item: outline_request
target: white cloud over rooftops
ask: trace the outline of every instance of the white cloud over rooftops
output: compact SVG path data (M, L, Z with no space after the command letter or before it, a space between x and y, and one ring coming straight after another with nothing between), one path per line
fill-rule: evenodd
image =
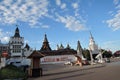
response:
M8 32L3 32L2 28L1 30L0 28L0 38L1 42L6 43L10 42L9 41L9 35L12 33Z
M7 24L15 24L19 22L20 20L20 22L24 22L28 24L32 28L49 28L50 26L49 24L48 26L44 20L43 22L41 21L47 18L50 19L54 21L56 21L56 17L58 21L59 20L60 23L65 24L65 27L70 30L74 31L78 31L83 30L85 29L84 22L80 19L81 20L77 19L80 17L81 18L83 17L78 13L79 11L79 7L77 2L71 2L71 4L69 5L67 5L67 3L60 0L56 0L52 2L55 2L56 6L58 6L58 8L54 7L54 8L55 9L51 8L51 6L54 6L48 2L53 0L2 0L4 1L0 1L0 23ZM68 8L69 8L68 6L72 6L72 7L74 11L71 12L71 9L67 9ZM73 13L76 15L72 15L66 14L66 13L70 12L68 13ZM62 16L58 16L54 13L56 13ZM64 12L65 10L66 9L67 12ZM53 11L51 10L56 11L55 12L51 12ZM57 9L59 8L60 10ZM63 15L64 13L64 17Z
M33 25L37 24L39 19L43 16L45 16L47 14L48 10L47 5L48 7L48 1L46 0L16 0L16 2L13 1L15 0L4 0L0 2L0 22L5 23L12 24L17 22L18 21L28 22L28 24Z

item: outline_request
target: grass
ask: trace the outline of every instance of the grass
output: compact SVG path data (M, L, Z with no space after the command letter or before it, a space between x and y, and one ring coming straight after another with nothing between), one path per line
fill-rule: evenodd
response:
M3 79L16 79L20 78L24 79L28 76L27 75L22 69L17 67L13 65L7 65L7 66L1 69L0 72L0 78Z

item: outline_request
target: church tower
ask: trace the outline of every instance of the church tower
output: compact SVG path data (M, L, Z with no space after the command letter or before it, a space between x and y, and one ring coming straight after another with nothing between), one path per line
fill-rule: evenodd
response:
M92 53L94 60L95 58L95 57L99 52L98 45L96 44L92 35L90 31L90 35L89 46L89 50L91 51L91 55Z
M24 41L24 37L21 37L19 32L19 28L17 27L15 31L15 32L14 36L10 37L10 39L9 43L10 49L11 57L15 59L16 57L16 59L20 59L23 55ZM14 61L15 61L15 60L14 59Z
M49 45L48 38L47 40L47 35L45 33L43 44L40 50L41 51L51 51L51 49Z

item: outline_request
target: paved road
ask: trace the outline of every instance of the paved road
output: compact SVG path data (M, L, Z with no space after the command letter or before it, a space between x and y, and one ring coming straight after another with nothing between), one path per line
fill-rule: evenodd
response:
M120 80L120 62L116 62L112 63L109 63L104 65L98 64L100 65L89 66L85 66L81 68L82 67L76 66L70 66L66 67L66 66L62 68L59 68L47 71L44 71L44 76L42 77L34 78L30 78L27 80Z

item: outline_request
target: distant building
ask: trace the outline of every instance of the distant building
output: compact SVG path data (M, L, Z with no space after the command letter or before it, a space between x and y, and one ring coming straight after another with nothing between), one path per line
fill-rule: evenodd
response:
M3 44L0 39L0 53L1 55L4 51L5 52L9 53L9 44Z
M28 45L28 44L27 42L24 48L24 55L22 56L27 57L33 52L33 51L31 47Z
M91 33L90 34L89 46L89 50L91 50L92 55L95 60L95 56L100 53L99 52L98 46L95 42L93 37Z
M23 56L24 51L23 53L24 49L24 37L21 37L19 31L18 26L15 31L15 32L14 36L10 37L9 46L10 44L10 52L11 56L10 60L11 62L15 62L19 64L21 63Z
M23 56L24 42L24 37L21 37L19 31L18 26L15 31L15 32L14 36L10 37L10 42L9 40L10 48L11 57L22 57Z
M52 50L50 47L47 37L47 36L45 33L43 44L39 52L44 55L46 56L42 58L41 59L41 63L44 64L53 63L51 64L58 63L63 63L67 62L76 61L76 57L74 56L78 53L77 52L76 50L70 48L69 43L65 49L61 43L60 48L58 44L57 46L57 50Z
M3 67L4 67L6 62L6 57L8 57L9 51L9 44L5 44L1 43L1 40L0 43L0 70L2 66Z

